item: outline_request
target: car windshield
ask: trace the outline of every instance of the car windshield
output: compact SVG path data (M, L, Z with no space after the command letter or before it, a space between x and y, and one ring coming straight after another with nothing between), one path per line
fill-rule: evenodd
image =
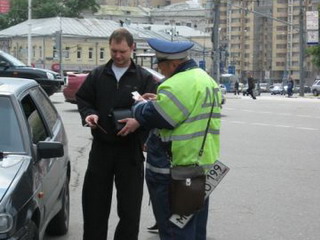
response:
M0 96L0 130L1 134L0 141L0 152L24 152L24 150L22 138L19 125L18 123L17 116L14 110L12 103L9 98L4 96Z
M4 52L1 52L1 55L9 61L12 65L17 66L27 66L24 63L12 56L11 55Z

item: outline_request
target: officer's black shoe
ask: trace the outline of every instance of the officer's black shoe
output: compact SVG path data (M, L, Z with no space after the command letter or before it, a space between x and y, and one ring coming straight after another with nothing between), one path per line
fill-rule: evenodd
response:
M149 232L158 233L158 226L156 222L152 227L149 227L147 228Z

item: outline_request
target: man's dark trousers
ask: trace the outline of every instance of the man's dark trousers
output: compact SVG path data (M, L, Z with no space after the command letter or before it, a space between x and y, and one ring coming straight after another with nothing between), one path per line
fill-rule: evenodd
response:
M83 240L107 240L108 222L111 205L113 185L114 180L117 191L117 211L120 219L115 231L114 240L137 240L138 238L141 205L143 189L143 182L144 178L142 161L136 161L134 154L133 146L124 144L108 144L103 142L99 142L94 140L92 144L92 148L89 157L89 162L85 177L82 196L82 200L84 221L84 229Z

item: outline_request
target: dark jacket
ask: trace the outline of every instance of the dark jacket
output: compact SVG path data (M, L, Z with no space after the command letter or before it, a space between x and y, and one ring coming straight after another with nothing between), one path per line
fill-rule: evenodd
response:
M112 117L112 110L120 108L129 109L131 108L134 102L131 92L138 91L141 95L147 92L154 93L156 89L156 83L153 78L153 77L149 72L137 65L131 60L131 65L118 82L111 68L113 60L111 60L106 64L95 68L88 76L76 94L78 108L82 118L82 123L85 124L85 118L91 114L95 114L99 116L99 124L109 133L107 134L103 133L99 128L92 129L92 134L95 140L108 142L112 143L123 142L136 139L135 135L139 134L139 131L128 135L127 137L122 137L116 136L117 132Z
M255 83L253 77L249 77L248 80L248 88L250 89L254 89L255 87Z

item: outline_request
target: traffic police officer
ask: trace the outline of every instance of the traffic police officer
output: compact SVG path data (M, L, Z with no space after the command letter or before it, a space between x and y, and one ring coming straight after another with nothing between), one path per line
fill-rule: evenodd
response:
M206 72L199 68L194 60L188 58L188 50L194 46L192 42L172 42L156 39L151 39L147 42L156 52L158 67L167 79L158 87L157 95L155 101L141 102L134 107L134 119L126 119L131 123L126 125L136 127L140 125L146 128L156 128L147 143L147 169L146 178L157 223L161 240L206 240L206 228L208 213L208 199L202 209L194 215L184 228L180 228L169 221L171 214L169 200L170 166L197 164L205 166L212 165L219 157L220 144L219 139L221 94L218 85ZM198 155L205 133L206 126L209 118L212 104L214 106L203 154L200 159ZM127 129L122 131L131 131Z

